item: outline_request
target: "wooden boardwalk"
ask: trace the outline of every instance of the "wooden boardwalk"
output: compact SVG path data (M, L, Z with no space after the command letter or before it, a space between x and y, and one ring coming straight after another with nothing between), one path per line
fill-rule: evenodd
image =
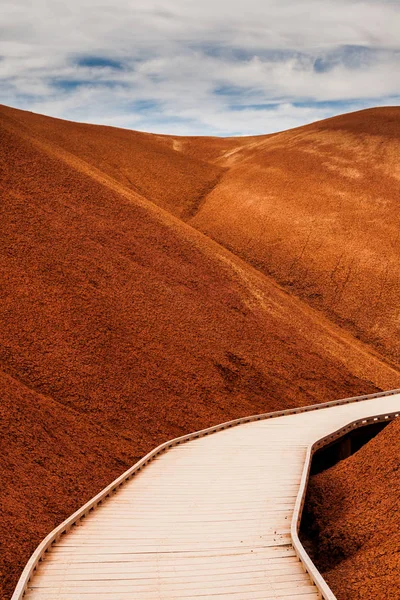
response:
M369 420L376 415L393 418L400 409L400 393L303 412L249 422L176 445L158 455L144 468L67 532L50 545L44 559L33 573L34 559L27 567L12 599L19 600L25 591L25 600L179 600L253 600L270 599L315 600L322 597L333 600L333 595L303 550L297 538L297 527L312 444L356 420Z

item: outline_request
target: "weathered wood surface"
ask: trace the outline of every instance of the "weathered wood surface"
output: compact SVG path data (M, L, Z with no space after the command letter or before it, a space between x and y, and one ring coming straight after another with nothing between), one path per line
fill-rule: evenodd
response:
M286 416L243 424L175 446L159 456L53 545L29 581L25 599L30 600L96 600L108 598L115 600L230 599L244 600L269 599L314 600L322 596L300 561L294 547L292 521L296 516L296 501L304 483L304 469L310 446L318 440L356 420L395 413L400 410L400 393Z

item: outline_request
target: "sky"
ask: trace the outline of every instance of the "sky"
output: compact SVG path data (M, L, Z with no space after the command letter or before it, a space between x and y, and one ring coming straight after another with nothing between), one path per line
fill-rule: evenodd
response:
M275 132L346 112L374 106L400 105L400 0L195 0L2 0L0 11L0 103L70 120L110 125L153 132L183 135L249 135Z

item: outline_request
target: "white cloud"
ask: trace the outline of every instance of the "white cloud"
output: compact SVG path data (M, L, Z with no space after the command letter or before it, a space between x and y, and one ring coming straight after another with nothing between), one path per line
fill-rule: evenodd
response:
M185 133L250 134L280 130L344 111L387 102L397 104L400 97L400 50L398 39L400 12L397 2L370 0L355 2L348 0L178 0L133 0L69 2L36 0L3 0L0 35L0 102L60 117L165 132Z

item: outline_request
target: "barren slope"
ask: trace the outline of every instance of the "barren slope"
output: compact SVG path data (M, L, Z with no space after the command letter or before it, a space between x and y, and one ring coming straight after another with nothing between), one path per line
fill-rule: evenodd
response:
M400 249L400 239L397 233L400 223L400 173L398 163L400 151L400 107L370 109L344 115L278 134L231 139L163 136L97 126L71 123L2 107L1 111L18 122L18 126L39 137L54 143L108 175L129 190L133 190L210 236L303 299L356 336L370 344L398 365L400 332L397 314L397 298L400 291L400 267L397 259Z
M272 280L152 202L181 214L201 204L205 184L211 187L221 174L197 159L195 141L182 139L185 155L173 149L176 139L63 122L1 107L0 185L2 234L0 238L0 367L4 384L2 414L3 476L0 536L8 551L1 554L1 597L8 598L23 563L44 534L158 442L210 424L247 414L400 386L399 372L383 361L379 355L296 298L282 291ZM232 143L210 139L200 142L213 160L232 149Z
M140 455L140 449L135 449L135 436L115 436L113 431L80 412L68 409L51 398L36 392L0 370L1 401L0 406L0 433L2 441L0 454L1 496L0 544L1 548L0 573L0 597L6 598L10 596L18 575L25 565L36 541L44 538L51 529L77 508L77 499L89 500L112 474L128 468Z
M400 107L367 110L337 117L276 135L245 140L235 149L216 160L219 165L230 168L219 183L207 197L190 223L244 258L333 319L398 362L400 357L400 332L398 314L398 299L400 291L400 238L398 233L400 226Z
M339 600L361 600L370 599L383 600L400 598L400 515L399 511L400 483L400 422L395 421L355 454L331 468L311 478L307 503L315 522L315 529L319 534L315 541L319 547L315 560Z
M202 159L203 152L191 153L189 148L185 155L176 150L180 147L180 142L175 138L109 127L74 123L18 110L0 105L0 112L22 132L58 146L72 155L80 158L93 167L112 178L128 190L136 192L175 215L185 217L198 207L202 200L218 182L225 170L223 167L211 164ZM211 146L211 156L215 158L233 143L229 141L205 138L205 143L198 138L200 148ZM216 151L212 150L217 143Z

